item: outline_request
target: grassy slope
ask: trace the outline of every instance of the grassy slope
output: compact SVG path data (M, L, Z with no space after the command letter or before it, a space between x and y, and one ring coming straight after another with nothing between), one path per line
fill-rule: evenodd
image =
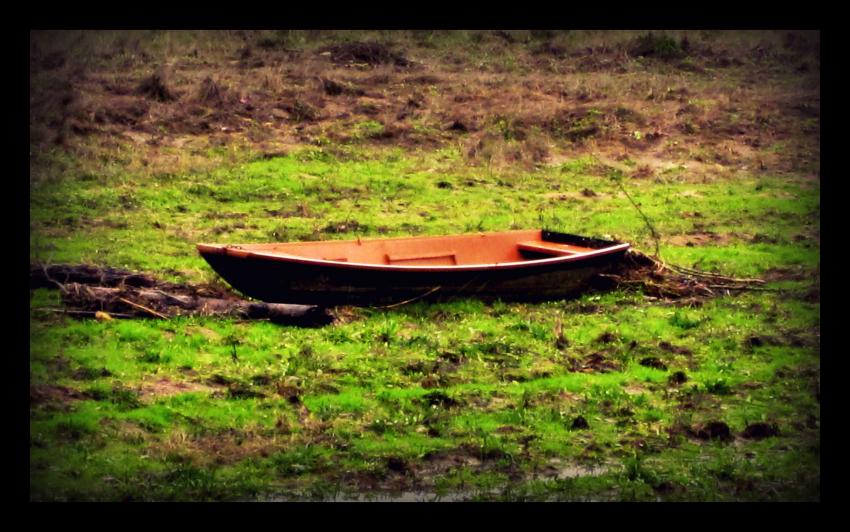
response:
M744 276L766 276L788 291L751 293L679 306L622 291L536 305L464 301L434 305L414 304L391 310L342 309L342 322L318 330L208 319L158 321L75 321L40 310L59 305L55 292L34 290L31 302L31 495L33 499L161 499L326 498L401 491L476 498L583 500L810 500L819 498L819 183L805 168L709 175L668 163L667 170L625 179L625 186L663 236L662 255L669 261ZM391 148L357 136L332 145L294 149L289 155L251 160L257 149L209 152L209 166L150 170L134 165L132 156L91 161L72 149L40 149L32 173L30 258L124 266L193 281L214 279L192 246L199 241L260 241L457 232L546 226L583 234L615 236L649 250L653 244L643 221L611 179L638 163L608 160L599 151L561 142L562 148L581 152L556 163L487 165L473 159L454 141L435 147ZM747 425L776 424L779 434L759 440L742 437ZM724 422L732 439L701 439L698 433L712 422Z

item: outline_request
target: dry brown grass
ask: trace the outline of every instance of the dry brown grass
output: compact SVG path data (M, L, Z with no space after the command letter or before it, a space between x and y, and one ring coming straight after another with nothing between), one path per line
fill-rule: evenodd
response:
M412 59L414 65L383 63L369 66L333 56L332 37L321 32L59 32L34 34L31 43L31 144L39 151L55 145L108 157L111 152L98 141L109 138L130 148L130 167L151 172L204 167L204 147L226 144L241 146L233 152L261 152L330 140L416 147L462 143L474 164L539 164L590 151L603 154L627 151L635 157L676 162L686 156L694 163L765 169L813 169L819 157L819 57L813 35L782 32L667 32L681 43L686 37L691 55L686 62L631 57L629 50L641 32L508 33L476 32L449 34L372 32L356 40L388 43L392 53ZM351 134L358 124L370 120L383 124L383 134L363 137ZM328 91L328 79L340 89Z

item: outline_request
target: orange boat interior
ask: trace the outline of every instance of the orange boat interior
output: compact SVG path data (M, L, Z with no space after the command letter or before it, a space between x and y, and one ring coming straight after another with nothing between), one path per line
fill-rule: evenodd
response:
M593 249L574 245L543 241L541 230L530 230L432 237L419 237L310 242L262 244L250 244L226 247L247 252L258 252L288 255L339 262L391 265L411 265L415 266L491 264L517 262L572 255L593 251ZM226 246L202 246L198 248L221 248Z

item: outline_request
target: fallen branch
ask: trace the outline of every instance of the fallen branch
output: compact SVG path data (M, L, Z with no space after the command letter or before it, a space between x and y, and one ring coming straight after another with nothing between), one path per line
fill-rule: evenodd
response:
M323 308L314 306L253 302L242 300L171 294L158 289L151 289L131 287L113 287L87 286L76 283L70 283L62 286L61 293L63 303L73 308L91 311L104 311L116 316L122 314L137 317L155 317L166 319L177 316L218 316L252 320L262 320L266 319L279 324L304 325L324 325L333 321L333 317Z
M719 288L727 290L758 290L753 284L765 284L764 280L758 279L736 278L676 265L667 265L660 256L660 235L653 225L648 217L630 195L623 184L621 172L615 172L612 176L612 181L616 184L639 214L650 231L654 241L655 249L655 256L649 256L636 250L630 250L627 256L632 258L631 270L624 271L620 276L612 276L618 284L642 284L663 297L665 290L674 294L683 294L679 297L691 296L701 290L707 295L715 295L711 288ZM664 285L650 283L645 277L652 277L663 281ZM654 271L646 272L644 267L649 265L654 266ZM638 283L626 283L627 278L637 279ZM711 284L704 284L718 282L732 283L731 285ZM760 289L774 291L765 287Z
M47 308L36 308L35 311L42 312L50 312L67 314L72 315L77 315L90 316L95 317L99 311L85 311L65 309ZM108 316L115 318L132 318L136 316L128 314L123 314L113 313Z
M168 319L168 316L162 314L146 307L132 302L125 298L119 298L119 301L126 303L134 307L144 311L156 317L164 319Z
M124 285L140 287L151 287L164 284L154 278L144 274L114 268L83 265L53 264L55 265L35 264L30 266L30 288L37 288L45 287L54 289L57 284L77 283L104 286L117 286Z
M782 291L778 289L764 287L765 281L760 279L738 278L667 264L657 257L650 256L636 250L630 250L626 256L626 261L618 268L610 273L597 275L602 282L600 288L610 288L616 286L636 287L642 289L644 293L652 297L675 299L698 296L709 297L718 295L715 290L734 291Z
M681 274L699 278L708 278L739 283L750 283L763 284L766 282L760 279L744 278L735 278L714 273L697 270L676 265L665 265L666 267Z
M257 302L248 301L221 287L205 285L186 285L164 282L147 275L123 270L85 265L49 265L35 264L30 267L30 288L59 288L63 303L69 308L64 312L71 315L92 316L98 311L105 312L116 318L150 318L169 319L176 316L219 316L245 320L266 320L281 324L307 326L325 325L334 321L334 317L324 307Z

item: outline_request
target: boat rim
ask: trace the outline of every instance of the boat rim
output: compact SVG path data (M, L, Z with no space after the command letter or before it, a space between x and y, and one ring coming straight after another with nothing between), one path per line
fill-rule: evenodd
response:
M482 271L526 268L543 265L552 265L566 263L577 262L626 250L632 246L628 243L620 243L611 246L572 255L522 261L460 265L401 265L335 261L305 257L288 253L253 251L243 249L236 245L214 244L198 244L197 249L202 254L218 254L243 259L250 259L255 258L281 262L349 269L387 271L428 271L439 272Z

